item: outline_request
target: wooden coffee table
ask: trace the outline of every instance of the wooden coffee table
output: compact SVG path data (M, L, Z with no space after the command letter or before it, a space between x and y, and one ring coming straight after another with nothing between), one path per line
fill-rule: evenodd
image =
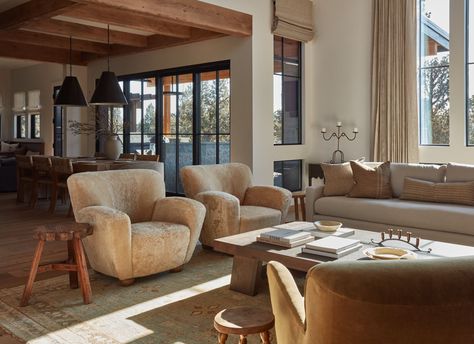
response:
M302 246L291 248L286 248L268 244L257 242L256 237L261 233L272 230L272 228L267 228L216 239L215 238L213 247L217 251L233 255L233 265L231 278L230 289L236 291L249 295L255 295L261 282L261 274L263 263L271 260L280 262L287 267L294 270L306 272L314 265L326 262L334 261L336 259L306 254L301 252ZM427 240L421 240L420 248L424 250L432 249L431 253L426 253L416 252L419 259L429 259L443 257L454 257L474 255L474 247ZM358 251L338 259L342 261L368 259L362 251L366 248L375 246L369 243L371 239L378 240L381 238L378 232L359 230L355 230L355 234L349 238L359 239L364 246Z

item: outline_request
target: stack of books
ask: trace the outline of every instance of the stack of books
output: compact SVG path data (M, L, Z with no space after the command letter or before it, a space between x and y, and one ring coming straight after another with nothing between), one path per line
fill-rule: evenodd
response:
M351 236L355 234L355 230L350 228L340 228L337 230L333 232L322 231L316 228L316 229L311 230L310 233L316 238L323 238L328 236L347 237Z
M290 248L304 244L314 240L314 237L310 233L302 231L298 231L290 229L277 228L260 234L256 240L260 242L276 245L288 248Z
M328 236L321 239L316 240L306 243L305 247L302 248L302 252L305 253L322 256L333 258L339 258L354 252L358 250L362 247L360 240L344 238L336 236Z

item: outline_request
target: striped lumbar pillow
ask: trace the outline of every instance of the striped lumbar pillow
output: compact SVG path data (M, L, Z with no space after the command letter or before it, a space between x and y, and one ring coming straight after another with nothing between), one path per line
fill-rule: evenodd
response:
M406 177L404 183L404 187L400 199L408 200L432 202L460 204L467 205L474 205L474 182L436 183L412 178Z

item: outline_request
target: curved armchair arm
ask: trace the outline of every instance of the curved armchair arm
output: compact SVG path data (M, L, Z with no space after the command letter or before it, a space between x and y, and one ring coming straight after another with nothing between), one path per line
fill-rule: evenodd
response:
M314 203L315 201L323 196L324 185L319 185L315 186L311 186L306 188L305 198L307 199L305 201L306 219L304 220L312 222L313 221L314 209Z
M93 269L105 274L119 278L121 280L132 278L133 272L131 254L131 223L128 215L120 211L104 206L89 206L82 209L76 213L76 221L80 223L88 223L93 226L93 234L84 239L84 245L90 262Z
M285 266L278 262L270 261L267 266L267 272L271 301L272 309L275 316L275 326L278 343L286 344L295 343L301 343L305 333L305 316L304 299L300 293L291 274Z
M280 187L272 186L254 186L248 188L246 192L244 201L244 205L248 205L259 206L276 209L281 211L282 215L281 220L282 221L286 218L288 210L292 197L291 192L288 190Z
M206 210L202 204L194 200L182 197L168 197L157 200L155 203L152 219L154 221L160 221L185 225L190 229L190 239L185 259L185 263L189 261L195 249L196 244L201 231L205 216Z
M206 214L203 227L200 238L201 242L205 245L212 246L214 238L218 238L239 233L240 223L240 206L238 198L228 193L217 191L206 191L199 193L195 196L196 200L204 204L206 208Z

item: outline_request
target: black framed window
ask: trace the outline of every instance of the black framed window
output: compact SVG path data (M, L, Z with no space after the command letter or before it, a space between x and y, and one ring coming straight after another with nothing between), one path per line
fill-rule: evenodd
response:
M273 80L274 102L273 113L274 135L274 145L302 144L302 132L301 128L302 124L301 97L301 57L302 43L297 41L277 36L274 36L274 73Z
M38 114L31 114L30 117L30 138L34 139L39 138L40 138L40 115Z
M16 133L15 138L26 138L27 136L27 116L26 114L22 114L20 115L15 115L16 125Z
M166 190L168 194L183 194L183 189L179 176L179 169L187 165L200 164L212 164L230 162L230 61L222 61L211 63L143 73L118 77L119 81L129 104L121 108L108 109L108 115L115 128L119 128L117 132L123 143L123 153L160 154L160 161L164 162Z
M468 0L466 4L467 9L466 22L467 50L466 55L466 71L467 75L466 79L467 85L466 90L467 94L466 119L466 136L467 146L474 146L474 23L474 3L472 0Z
M450 122L450 103L449 98L450 86L449 82L450 78L450 34L449 30L450 0L418 0L418 98L420 125L420 145L434 145L447 146L450 142L449 132Z
M282 187L287 189L291 191L298 191L302 189L302 160L286 160L282 161L274 161L274 185Z

